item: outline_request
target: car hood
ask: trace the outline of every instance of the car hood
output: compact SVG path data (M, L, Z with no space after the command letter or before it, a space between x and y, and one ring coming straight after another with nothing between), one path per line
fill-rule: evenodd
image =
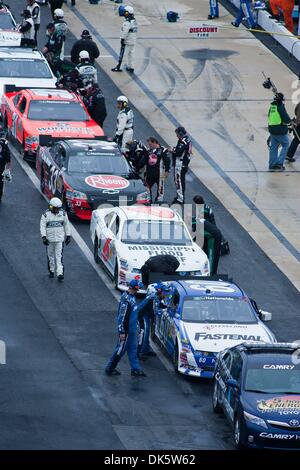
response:
M260 341L270 343L271 339L265 327L259 323L247 325L243 324L214 324L182 322L185 331L194 350L197 350L211 352L218 352L246 341Z
M92 121L70 121L72 122L66 121L33 121L27 120L26 125L26 131L33 135L49 135L61 137L73 137L90 138L96 136L103 136L103 132L101 128Z
M289 422L292 420L297 420L299 424L298 425L300 428L300 394L269 394L250 392L244 391L242 395L242 403L244 410L268 420L270 419L277 421Z
M177 272L194 271L202 270L204 264L207 260L205 253L195 244L188 246L158 245L147 244L143 245L137 244L123 244L122 242L118 242L118 253L121 258L128 260L131 266L139 269L149 258L149 257L162 254L168 254L173 255L180 261L180 266Z
M90 196L94 196L100 199L107 199L108 195L112 194L118 196L125 196L128 194L137 194L148 190L140 179L130 179L125 176L117 176L101 174L101 175L91 175L87 173L67 173L65 177L66 182L74 189ZM111 188L97 187L93 187L97 184L97 178L100 176L99 180L105 184L107 180L106 176L112 179L109 181ZM115 179L115 187L113 184L113 176Z

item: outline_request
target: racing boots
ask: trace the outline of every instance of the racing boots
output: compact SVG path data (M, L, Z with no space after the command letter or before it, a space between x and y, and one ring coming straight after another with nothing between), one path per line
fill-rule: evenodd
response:
M146 377L146 375L144 371L140 370L132 370L131 372L131 376L138 377Z
M63 274L59 274L57 277L58 281L62 282L64 279L64 275Z

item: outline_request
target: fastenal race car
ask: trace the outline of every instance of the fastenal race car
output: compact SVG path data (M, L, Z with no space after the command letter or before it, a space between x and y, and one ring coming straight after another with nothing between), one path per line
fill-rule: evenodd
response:
M299 344L280 343L272 344L250 344L246 343L220 352L218 357L215 370L213 396L213 409L217 414L223 411L234 431L234 441L237 448L245 448L300 449L300 353Z
M155 310L155 319L152 328L152 339L157 340L163 345L172 359L175 370L186 375L207 378L213 378L215 363L218 352L228 347L247 341L258 341L270 343L275 341L275 336L262 322L272 319L270 313L259 310L254 300L249 299L241 288L231 282L211 280L196 280L181 280L170 282L171 292L166 302L168 308L161 310Z
M1 47L0 52L0 100L3 94L5 85L12 85L16 87L37 87L54 88L57 80L50 68L48 62L40 51L33 49L18 47ZM9 37L20 33L11 32ZM8 45L12 46L11 41Z
M157 206L136 206L100 209L93 211L90 228L92 241L94 246L94 258L97 263L101 262L114 280L117 289L126 290L130 281L134 279L141 280L141 268L149 257L160 254L172 254L179 260L180 264L178 271L184 274L209 275L209 263L206 255L198 245L194 243L184 222L177 212L170 209Z
M48 147L43 145L38 148L36 162L37 174L40 180L41 191L50 199L54 196L61 198L69 215L85 220L90 220L92 211L102 204L119 205L120 201L129 205L137 203L147 204L150 200L149 192L139 177L128 164L126 159L121 153L117 145L113 142L93 140L71 140L59 140ZM39 141L43 142L45 136L41 136Z
M67 138L74 137L91 139L97 136L103 136L104 132L89 115L81 99L74 93L66 90L50 89L24 89L20 91L5 92L2 98L2 103L1 110L3 118L4 127L8 129L8 134L22 149L24 155L24 159L35 160L36 152L39 142L39 135L49 135L54 137Z

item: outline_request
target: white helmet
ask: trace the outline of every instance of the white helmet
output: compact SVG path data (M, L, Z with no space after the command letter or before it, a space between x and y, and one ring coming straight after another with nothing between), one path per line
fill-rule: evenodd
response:
M59 198L55 197L54 197L50 200L49 205L55 208L61 208L62 206L62 202Z
M82 50L81 52L80 50L79 57L81 59L90 59L90 57L88 51L84 50Z
M54 15L59 18L64 18L64 11L62 9L58 8L54 10Z
M122 95L117 98L117 102L123 102L128 103L128 98L126 96Z
M125 13L126 11L129 15L133 15L134 14L134 10L132 6L126 6L125 9Z

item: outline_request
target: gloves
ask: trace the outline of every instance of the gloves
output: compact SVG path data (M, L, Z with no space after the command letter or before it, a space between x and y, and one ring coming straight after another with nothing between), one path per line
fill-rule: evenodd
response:
M6 182L10 182L12 181L12 177L11 173L9 169L5 169L2 174L3 180L8 181Z
M44 245L48 246L49 244L49 242L45 236L43 238L42 236L42 241Z
M113 141L119 145L119 147L122 143L122 135L115 135L115 136L113 140Z
M67 246L71 241L71 237L70 236L66 236L65 243Z
M125 46L125 39L121 39L121 46Z

